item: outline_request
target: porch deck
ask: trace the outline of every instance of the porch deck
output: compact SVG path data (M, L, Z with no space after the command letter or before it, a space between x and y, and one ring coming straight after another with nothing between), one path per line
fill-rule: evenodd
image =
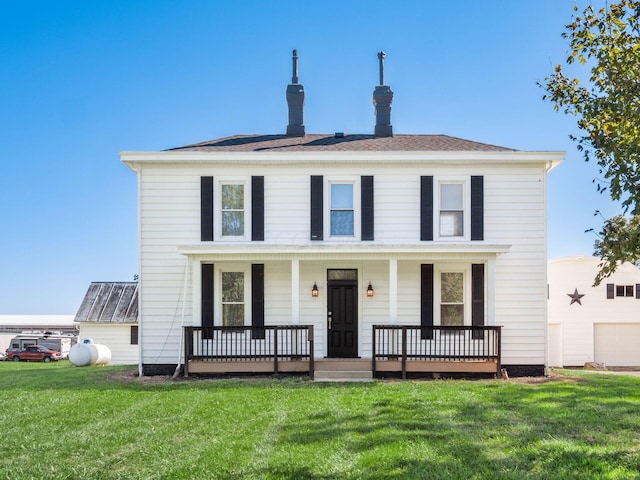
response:
M501 327L491 326L428 327L400 325L373 325L372 357L359 359L314 359L314 334L312 325L299 326L185 327L185 350L184 372L186 377L190 374L281 373L306 373L314 379L317 363L323 372L331 371L352 370L357 362L357 369L369 371L373 377L386 373L398 373L404 378L410 373L486 373L499 375L501 367Z
M499 376L501 368L501 326L434 326L378 325L373 327L373 347L372 369L374 377L378 372L400 372L403 379L410 373L493 373Z

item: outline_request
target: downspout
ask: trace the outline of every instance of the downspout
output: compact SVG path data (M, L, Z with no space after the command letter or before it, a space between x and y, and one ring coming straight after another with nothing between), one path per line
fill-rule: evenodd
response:
M184 355L184 325L186 302L186 295L188 279L189 267L191 258L189 255L186 259L184 277L182 299L182 307L180 329L180 341L178 351L178 359L176 368L172 377L173 380L178 376L183 365L182 362Z
M142 271L142 236L141 232L142 228L141 213L141 203L142 181L141 177L142 173L140 168L136 165L131 167L137 176L137 212L138 230L137 234L138 256L137 262L138 266L138 322L139 329L138 336L138 376L143 377L143 348L144 344L143 305L143 282L141 281Z
M544 270L544 274L545 286L546 286L543 319L544 317L544 365L543 374L546 378L550 375L549 366L549 351L548 344L549 340L548 317L549 288L548 277L548 198L547 190L548 186L547 177L549 171L553 168L553 164L547 166L546 172L543 174L544 210L544 257L545 261L543 266Z

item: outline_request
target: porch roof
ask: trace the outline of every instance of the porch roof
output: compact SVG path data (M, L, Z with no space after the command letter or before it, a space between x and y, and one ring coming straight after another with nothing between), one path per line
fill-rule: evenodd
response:
M462 244L398 245L307 245L303 246L293 245L284 246L278 245L258 245L254 244L240 245L221 245L215 242L205 242L196 244L178 246L178 253L187 256L219 260L249 261L258 260L289 260L293 259L306 260L407 260L432 259L453 260L466 259L489 258L508 252L511 248L511 244Z

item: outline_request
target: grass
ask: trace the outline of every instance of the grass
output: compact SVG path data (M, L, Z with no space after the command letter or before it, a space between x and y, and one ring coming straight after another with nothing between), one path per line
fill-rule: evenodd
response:
M378 382L367 384L315 384L303 379L272 379L165 381L134 379L123 374L123 367L71 367L67 361L51 364L2 362L0 368L0 478L113 479L210 479L262 478L271 479L437 479L441 478L480 479L640 479L640 378L570 372L572 376L539 383L496 380L470 381L457 380Z

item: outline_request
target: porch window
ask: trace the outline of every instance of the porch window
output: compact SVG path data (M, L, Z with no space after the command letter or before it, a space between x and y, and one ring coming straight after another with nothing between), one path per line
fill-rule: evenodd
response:
M341 183L331 183L330 212L330 234L333 236L354 236L354 205L353 184Z
M440 279L441 296L440 303L440 311L441 315L440 322L442 326L464 326L464 276L463 272L442 272Z
M463 223L464 219L463 211L464 211L463 183L440 183L440 209L439 232L441 237L462 237L464 233Z
M239 237L244 236L245 226L245 213L244 184L223 184L221 186L221 213L222 237Z
M327 272L327 279L330 281L345 281L343 280L358 281L358 270L354 269L329 269Z
M245 284L244 272L222 272L222 326L243 326L245 322Z

